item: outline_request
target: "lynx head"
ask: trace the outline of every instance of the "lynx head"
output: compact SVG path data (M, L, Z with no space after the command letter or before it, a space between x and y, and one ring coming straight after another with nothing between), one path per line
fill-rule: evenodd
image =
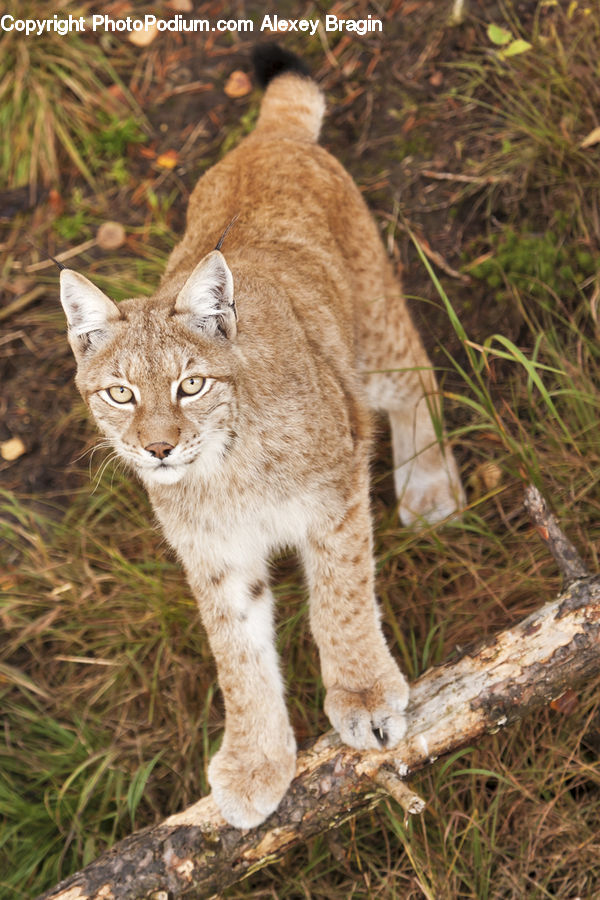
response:
M220 251L214 250L197 265L175 298L128 299L117 305L83 276L67 268L60 272L61 300L69 325L69 340L78 364L76 382L99 427L125 462L135 469L147 486L177 483L193 470L202 477L212 475L230 448L235 437L236 401L235 385L238 355L235 350L237 327L232 275Z

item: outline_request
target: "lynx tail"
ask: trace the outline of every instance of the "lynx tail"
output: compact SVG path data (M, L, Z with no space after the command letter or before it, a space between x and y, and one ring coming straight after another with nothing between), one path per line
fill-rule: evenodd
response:
M284 137L317 142L325 109L325 101L322 93L310 76L307 68L301 59L273 43L257 45L253 52L253 62L257 79L260 85L267 88L261 106L257 129L266 130Z

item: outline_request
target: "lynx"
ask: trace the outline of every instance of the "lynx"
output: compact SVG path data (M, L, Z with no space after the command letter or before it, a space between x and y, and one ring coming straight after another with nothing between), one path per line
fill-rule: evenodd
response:
M324 108L323 94L295 56L270 45L255 56L265 89L256 129L200 179L191 196L185 234L169 258L162 281L153 296L115 303L83 276L67 268L60 273L61 296L77 366L76 383L100 430L144 485L165 536L183 564L215 658L225 707L224 740L209 766L209 781L216 802L227 822L245 829L259 824L278 806L295 772L295 739L288 718L275 646L268 559L278 548L294 545L302 559L310 595L310 625L319 651L327 715L343 741L355 748L394 747L404 736L408 687L383 638L375 595L369 472L371 408L389 413L400 518L404 524L439 521L455 513L464 500L454 456L437 441L430 413L436 409L436 381L376 227L355 184L339 163L317 144ZM235 217L224 244L218 238Z

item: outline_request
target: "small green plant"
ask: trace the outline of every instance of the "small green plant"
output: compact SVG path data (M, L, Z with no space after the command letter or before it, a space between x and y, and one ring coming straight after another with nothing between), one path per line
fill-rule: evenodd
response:
M240 117L238 125L232 128L225 137L220 148L220 156L224 156L234 147L240 142L240 140L252 131L258 118L259 108L259 104L255 103Z
M487 34L491 42L500 48L497 52L498 58L503 60L520 54L526 52L531 49L532 45L523 39L519 38L514 38L510 31L505 28L494 24L490 24L487 30Z
M469 273L474 277L483 281L496 292L496 298L500 301L506 298L506 293L512 289L538 299L545 299L552 295L565 300L575 295L579 298L579 289L586 279L595 274L600 267L600 258L594 257L588 248L561 241L555 231L547 231L541 234L522 233L509 226L490 237L491 252L480 261L468 268Z
M57 218L54 223L54 229L63 241L69 244L90 236L91 232L88 223L88 216L85 209L80 209L69 215L63 215Z
M98 120L100 128L94 136L92 142L95 153L100 159L117 160L126 152L129 145L142 143L147 140L146 135L136 119L131 116L123 117L102 110L98 111Z
M123 185L127 183L130 177L126 156L129 147L133 145L143 143L147 140L147 136L137 120L131 116L110 114L103 110L98 110L98 117L99 128L91 137L89 144L86 148L86 156L89 160L94 175L104 174L108 181L112 181L118 185Z
M600 404L595 382L600 364L600 355L595 338L585 335L575 318L562 308L558 309L539 300L536 306L523 312L530 330L530 349L524 350L499 332L478 344L470 340L445 291L419 244L415 241L416 248L446 310L453 328L463 345L468 364L464 366L456 360L449 360L463 380L466 391L447 395L477 415L476 430L486 426L511 459L514 473L524 480L539 485L543 482L539 438L545 434L548 447L551 443L562 451L582 456L583 442L589 441ZM488 377L492 366L497 362L521 371L519 392L512 397L512 407L505 399L504 410L499 409ZM566 361L573 352L571 343L575 337L579 356L586 359L586 369L580 372ZM597 443L593 441L587 449L591 470L586 468L586 475L596 482ZM539 274L533 281L542 296L545 289L552 294L552 289L539 280ZM573 274L571 268L564 264L562 277ZM523 264L530 267L532 263L530 255L526 253ZM553 428L546 430L547 420L552 420ZM495 279L496 272L492 271L489 276ZM526 414L529 419L528 426L524 421ZM547 246L555 247L551 240ZM556 274L551 266L549 273Z

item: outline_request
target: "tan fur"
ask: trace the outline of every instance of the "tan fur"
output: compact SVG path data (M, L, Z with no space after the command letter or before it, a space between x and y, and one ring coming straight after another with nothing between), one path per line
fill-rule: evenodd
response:
M78 361L77 384L103 432L144 482L165 535L183 561L216 661L227 714L223 745L210 764L209 778L217 802L228 821L243 828L260 823L277 805L293 776L295 753L274 646L267 559L276 548L293 543L302 555L310 591L310 622L320 654L328 717L346 742L358 747L392 746L403 737L408 688L383 639L375 598L368 474L371 434L369 406L390 412L401 517L407 523L451 515L463 500L453 456L437 444L428 406L435 406L436 382L371 217L354 183L336 160L316 144L324 101L314 82L296 75L281 75L267 88L256 130L200 179L190 199L186 234L169 259L161 284L153 298L126 300L117 307L81 276L67 270L61 275L62 300L70 325L70 340ZM179 387L188 376L209 378L207 389L190 399ZM106 395L106 388L118 387L133 400L120 406ZM225 226L237 215L221 254L212 252ZM153 452L167 447L168 456L160 461Z

